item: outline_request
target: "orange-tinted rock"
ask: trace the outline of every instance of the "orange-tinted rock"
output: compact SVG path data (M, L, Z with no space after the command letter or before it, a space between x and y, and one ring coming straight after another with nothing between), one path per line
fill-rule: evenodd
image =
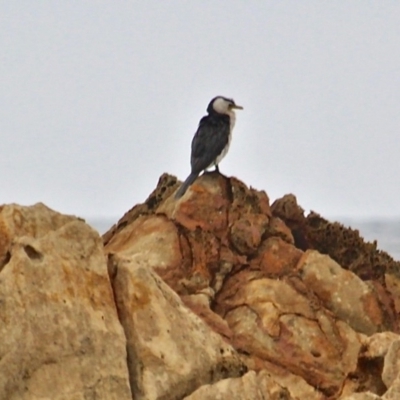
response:
M366 244L357 232L336 223L331 223L312 212L307 218L292 194L275 201L270 207L267 193L250 188L235 178L228 178L214 172L205 174L198 178L183 197L177 201L173 195L179 184L174 177L163 175L155 191L144 204L133 207L105 237L106 250L156 270L163 279L180 294L185 304L227 342L240 352L248 368L257 372L268 371L269 376L295 399L337 399L361 391L382 395L385 389L381 376L383 357L366 357L366 336L382 330L395 330L399 328L398 307L399 301L398 264L385 254L376 250L376 244ZM220 384L196 392L208 395L222 394ZM113 257L110 257L110 271L113 276Z
M271 210L273 215L279 217L288 224L291 228L297 225L302 226L304 223L305 218L304 215L304 210L298 205L296 197L292 194L288 194L277 200L271 205Z
M237 274L226 282L224 291L216 296L216 311L226 320L234 335L233 340L234 347L241 351L283 366L291 372L300 376L313 386L317 386L327 394L332 395L339 392L346 376L356 370L358 353L361 346L354 331L344 323L336 322L321 310L316 310L305 296L298 293L287 282L260 277L259 271L249 272L244 271Z
M206 292L205 294L187 295L181 297L184 304L207 323L213 330L219 334L229 342L232 337L232 333L226 321L221 317L210 309L211 296L208 296Z
M258 191L252 188L248 188L245 184L237 179L233 177L229 179L231 200L230 215L230 221L233 221L248 213L257 214L263 214L271 218L271 211L267 194L263 191Z
M259 246L268 225L268 217L263 214L248 214L233 222L230 228L230 240L235 249L241 254L251 255L255 253Z
M279 277L293 273L299 260L303 253L303 252L292 245L284 241L279 237L271 237L263 242L258 251L257 255L251 262L252 269L258 269L264 272L266 276L275 277Z
M292 194L288 194L277 200L271 205L271 210L274 217L279 217L290 229L295 243L297 247L303 250L310 248L305 227L306 223L306 219L304 215L304 211L297 203L296 197Z
M275 237L273 236L279 237L283 240L290 244L295 244L294 239L291 231L289 227L278 217L271 217L264 236L267 237Z
M234 178L230 178L232 202L229 211L229 234L230 242L238 253L248 255L252 255L256 251L262 240L263 236L266 232L271 214L268 197L265 192L259 192L253 189L249 189L241 182Z
M199 228L203 230L213 232L216 236L221 237L227 229L229 201L226 194L226 180L223 176L216 173L208 173L197 179L195 183L191 186L183 197L177 201L173 197L169 199L157 209L157 212L163 212L177 223L189 230L195 230Z
M399 277L400 271L400 267L398 270L393 272L389 272L385 274L385 285L387 290L391 295L392 300L393 298L395 313L400 316L400 275Z

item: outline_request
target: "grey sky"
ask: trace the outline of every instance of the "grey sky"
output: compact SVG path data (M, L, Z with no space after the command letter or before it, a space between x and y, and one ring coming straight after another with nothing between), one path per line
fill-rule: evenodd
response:
M297 1L100 1L1 1L0 5L0 136L0 203L31 204L40 200L58 211L86 216L119 216L135 204L143 201L155 186L161 173L169 172L183 179L188 175L191 139L210 99L218 93L232 98L245 109L238 113L231 151L220 165L221 172L236 176L248 184L266 191L272 200L290 192L294 193L303 207L321 212L324 216L400 216L399 156L400 118L400 1Z

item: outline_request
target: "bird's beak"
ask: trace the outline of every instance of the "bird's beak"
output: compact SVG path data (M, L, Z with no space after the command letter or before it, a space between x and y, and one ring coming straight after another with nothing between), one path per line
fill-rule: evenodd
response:
M231 109L234 109L243 110L243 107L238 105L231 105Z

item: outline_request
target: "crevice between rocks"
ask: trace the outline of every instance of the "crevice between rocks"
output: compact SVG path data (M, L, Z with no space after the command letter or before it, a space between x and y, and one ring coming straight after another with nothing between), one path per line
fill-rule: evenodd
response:
M113 253L109 253L107 259L107 270L110 281L113 299L118 319L123 331L126 343L126 363L129 376L129 383L131 394L132 400L135 399L135 392L134 388L136 389L136 393L138 393L139 389L136 384L136 374L132 371L130 366L133 361L131 352L128 345L128 340L127 333L125 327L123 323L123 319L121 315L121 311L118 305L117 297L115 288L114 283L116 277L118 273L118 268Z

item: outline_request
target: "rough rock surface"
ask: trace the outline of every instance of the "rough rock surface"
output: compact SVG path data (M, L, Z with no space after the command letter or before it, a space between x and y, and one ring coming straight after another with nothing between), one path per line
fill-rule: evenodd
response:
M76 218L63 216L40 204L32 207L6 206L0 210L0 225L5 238L0 247L0 254L7 254L0 276L0 399L7 400L125 399L131 399L124 333L118 319L100 237L92 228Z
M266 399L277 400L289 400L293 399L287 390L283 388L270 377L266 371L263 371L257 374L253 370L240 378L233 378L222 380L214 384L202 386L192 394L184 398L184 400L210 400L221 399L244 400L262 400Z
M359 233L336 223L330 223L314 213L306 216L293 195L284 196L270 207L267 193L249 188L235 178L227 178L216 173L207 173L200 177L180 200L176 201L173 195L179 184L174 176L162 175L157 187L144 204L134 206L104 237L105 251L111 260L120 257L153 269L181 298L184 304L196 314L237 351L250 372L243 377L225 379L198 389L187 398L201 398L196 396L230 398L230 387L257 387L262 394L261 375L293 399L338 399L359 392L370 392L377 396L383 395L388 389L381 377L385 355L399 328L399 263L377 249L376 243L365 243ZM367 339L386 333L385 350L377 351L378 346Z
M98 235L81 220L59 214L40 204L32 207L0 206L0 400L173 399L291 399L296 400L373 399L392 400L400 398L399 330L400 300L400 264L377 248L377 243L365 243L357 231L325 220L313 211L307 217L293 195L287 195L270 205L267 193L250 188L235 178L228 178L216 173L206 173L200 177L178 201L173 196L179 184L176 178L165 174L145 203L133 207L103 237L103 248Z
M10 256L10 251L12 243L16 238L23 236L28 236L34 238L38 238L46 234L50 231L58 229L67 223L77 219L76 217L61 214L52 210L41 203L28 207L24 207L16 204L4 205L0 206L0 271L9 260Z
M110 261L109 269L111 273L118 311L127 338L128 360L132 391L135 399L145 399L149 400L165 398L179 399L192 392L199 386L228 377L240 376L247 370L234 350L218 335L211 330L203 321L184 306L179 296L160 279L142 259L115 256Z

